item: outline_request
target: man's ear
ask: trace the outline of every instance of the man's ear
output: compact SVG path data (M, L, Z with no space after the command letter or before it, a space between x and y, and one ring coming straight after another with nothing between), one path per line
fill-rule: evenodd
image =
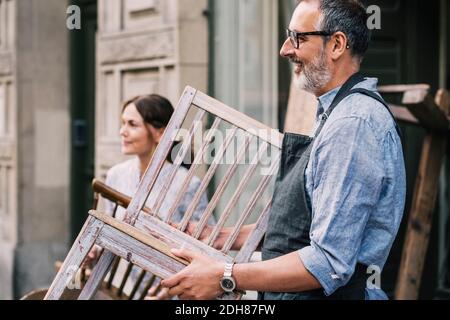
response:
M331 49L331 58L334 60L338 60L349 48L347 36L342 32L336 32L332 37L330 41Z

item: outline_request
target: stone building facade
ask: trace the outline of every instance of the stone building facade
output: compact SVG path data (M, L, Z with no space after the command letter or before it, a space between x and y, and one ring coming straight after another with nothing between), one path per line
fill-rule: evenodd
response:
M68 238L68 225L69 151L67 147L69 138L68 61L67 41L66 18L64 14L67 4L57 0L32 1L26 0L1 0L0 5L0 97L0 247L0 298L12 298L16 288L26 288L45 284L42 280L51 277L53 270L51 261L65 252Z
M208 50L207 19L203 14L207 7L207 0L127 0L99 0L98 5L97 67L96 150L96 176L103 176L107 170L121 158L119 130L120 108L123 102L137 95L145 93L157 93L168 97L175 106L184 88L188 84L202 91L207 91L208 59Z
M71 232L71 182L71 158L72 130L71 73L75 71L70 65L77 48L70 48L70 33L79 31L66 28L68 5L93 2L97 8L96 53L94 58L96 69L95 95L96 99L95 162L96 176L103 177L108 168L122 160L119 145L120 108L123 101L137 94L152 93L166 94L175 105L186 84L207 91L208 53L207 20L203 13L207 8L207 0L101 0L97 1L25 0L1 0L0 5L0 269L0 299L16 298L33 289L48 286L54 276L54 262L64 257L74 236Z
M30 290L48 286L54 276L54 261L64 258L70 244L78 233L91 205L89 182L95 176L103 179L108 168L124 159L120 153L119 127L121 106L124 101L138 94L157 93L167 96L175 106L185 86L189 85L208 93L229 105L275 128L304 133L311 129L315 99L303 94L291 97L287 108L290 89L290 67L278 54L295 0L0 0L0 299L18 298ZM435 89L439 86L448 86L448 57L442 43L448 47L450 28L447 14L438 15L440 11L450 12L445 0L426 2L419 0L369 0L365 4L378 4L383 11L382 29L376 34L364 66L364 72L380 78L383 84L427 82ZM436 219L426 270L426 297L432 297L436 287L450 287L448 232L444 227L449 220L447 179L443 176L440 212ZM415 128L407 128L407 139L409 180L414 182L418 164L416 160L422 137ZM401 234L387 269L387 290L392 291L397 273L403 235ZM67 9L71 4L81 7L81 30L69 30L66 25ZM448 274L438 282L436 274Z

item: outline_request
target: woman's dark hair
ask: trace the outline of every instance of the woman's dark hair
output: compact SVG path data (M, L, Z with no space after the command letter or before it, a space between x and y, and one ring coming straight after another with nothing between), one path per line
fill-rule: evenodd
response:
M168 124L174 112L174 109L170 101L165 98L161 96L156 94L151 94L153 95L138 96L125 102L123 106L122 114L129 105L134 104L139 113L144 120L144 122L151 125L157 129L165 128ZM178 154L179 147L182 145L179 143L175 143L172 147L167 159L169 162L173 163L172 155ZM188 169L190 168L190 165L183 162L182 166ZM191 159L193 156L191 153Z
M140 115L141 115L145 122L149 124L158 129L165 128L168 124L173 114L174 109L170 101L163 97L159 95L155 94L150 95L138 96L134 98L127 101L123 106L122 114L130 104L134 104Z

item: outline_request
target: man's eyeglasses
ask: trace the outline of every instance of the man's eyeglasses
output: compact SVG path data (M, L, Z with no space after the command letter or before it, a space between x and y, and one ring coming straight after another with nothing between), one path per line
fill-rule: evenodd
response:
M295 49L299 49L300 43L305 41L307 36L330 36L333 34L332 33L325 31L302 32L297 32L286 29L286 34L287 36L290 40Z

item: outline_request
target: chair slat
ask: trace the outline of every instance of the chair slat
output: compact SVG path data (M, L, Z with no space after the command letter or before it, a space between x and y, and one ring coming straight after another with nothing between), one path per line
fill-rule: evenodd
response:
M128 265L124 275L122 279L121 284L118 290L118 294L117 292L118 297L120 297L123 295L123 291L130 275L133 267L133 265L132 263L128 263Z
M253 254L257 249L267 230L269 218L270 218L270 210L272 205L272 201L271 199L265 207L258 220L255 228L252 233L246 241L236 257L235 262L238 264L248 262Z
M139 289L139 288L142 284L143 281L147 273L145 270L141 270L141 271L138 278L135 283L129 296L129 300L133 300L136 294Z
M113 210L112 217L115 218L116 218L118 209L119 207L119 205L120 204L116 203Z
M165 182L159 194L154 206L153 211L156 213L158 213L163 203L168 190L181 166L183 160L187 154L187 153L191 148L191 143L195 133L199 128L206 113L204 110L200 110L197 114L195 119L190 129L188 138L184 141L182 146L177 157L174 162L173 168L168 179Z
M222 120L218 118L216 118L205 140L202 145L202 146L197 155L187 175L181 188L178 192L178 194L170 209L166 218L166 222L170 222L175 212L183 198L194 176L196 171L202 162L203 159L208 146L211 142L215 132L221 124Z
M262 180L255 191L250 201L244 211L241 215L232 232L229 238L222 249L222 252L228 253L231 247L236 240L243 225L250 215L252 211L255 207L257 203L259 197L265 190L269 184L272 177L276 172L278 168L280 158L277 158L273 163L271 167L268 175L264 176Z
M194 238L199 239L207 223L220 200L228 185L236 171L238 167L239 163L241 163L254 137L246 133L245 138L245 142L241 147L236 158L234 163L225 174L216 191L208 205L201 219L198 224L194 233Z
M257 154L254 158L239 184L236 190L221 216L218 222L210 236L207 243L212 247L225 223L229 217L233 209L236 205L243 192L244 188L245 187L256 170L263 154L267 151L268 147L267 143L263 143L259 150Z
M195 195L185 214L180 226L179 230L185 232L189 222L192 218L194 212L199 204L202 197L215 174L219 165L223 158L228 147L235 137L238 129L235 126L228 135L226 140L217 152L214 160L207 173L203 179L200 186Z
M148 293L148 292L153 285L156 279L156 277L157 276L153 275L151 277L144 288L142 293L141 294L139 298L139 300L144 300Z
M118 267L120 263L120 258L118 257L116 257L113 263L113 267L111 268L110 275L108 281L106 285L107 289L111 289Z

